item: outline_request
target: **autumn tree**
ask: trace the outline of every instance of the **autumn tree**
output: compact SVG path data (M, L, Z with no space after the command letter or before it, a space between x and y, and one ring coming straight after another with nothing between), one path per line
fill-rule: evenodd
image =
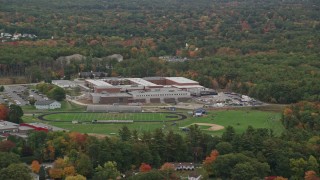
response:
M86 177L85 177L81 175L77 175L73 176L68 176L64 179L67 180L86 180Z
M14 148L16 147L16 144L13 142L9 140L4 140L6 141L1 141L0 144L0 151L3 152L9 152Z
M0 104L0 120L6 120L8 116L9 110L7 106L3 104Z
M31 164L31 168L32 172L37 173L39 173L40 167L40 165L38 161L37 160L33 160Z
M203 165L206 170L210 176L211 175L212 175L214 170L213 169L212 165L213 165L214 162L219 155L219 152L217 150L213 150L210 154L211 155L207 156L203 162Z
M164 171L168 171L175 170L175 168L173 164L171 163L165 162L167 163L165 163L161 166L160 170Z
M63 172L65 177L66 176L72 176L76 174L76 172L74 166L70 165L71 166L64 167Z
M311 170L310 171L306 171L305 174L304 179L307 180L320 180L320 177L318 177L316 172Z
M147 172L151 170L152 169L150 165L145 163L142 163L139 168L139 171L142 172Z

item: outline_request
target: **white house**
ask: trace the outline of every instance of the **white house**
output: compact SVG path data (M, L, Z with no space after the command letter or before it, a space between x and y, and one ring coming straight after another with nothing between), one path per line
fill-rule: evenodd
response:
M57 102L59 101L51 100L46 100L42 101L37 101L35 104L36 109L54 109L61 108L61 103Z

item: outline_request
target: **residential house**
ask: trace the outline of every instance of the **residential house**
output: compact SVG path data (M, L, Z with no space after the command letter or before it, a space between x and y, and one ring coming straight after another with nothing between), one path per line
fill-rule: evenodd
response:
M46 100L42 101L37 101L35 104L36 109L56 109L61 108L61 103L57 102L59 101L51 100Z

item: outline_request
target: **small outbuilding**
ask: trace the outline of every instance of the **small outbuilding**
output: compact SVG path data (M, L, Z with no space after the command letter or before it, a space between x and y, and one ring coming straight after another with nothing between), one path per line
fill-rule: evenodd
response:
M61 103L57 101L53 100L45 100L43 101L37 101L35 104L36 109L57 109L61 108Z

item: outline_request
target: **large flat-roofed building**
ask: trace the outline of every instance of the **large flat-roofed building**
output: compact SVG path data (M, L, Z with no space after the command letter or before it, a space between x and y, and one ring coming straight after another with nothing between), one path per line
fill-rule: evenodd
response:
M144 80L151 82L155 84L166 86L169 86L184 90L189 91L187 90L196 89L204 89L204 87L200 85L199 84L198 82L184 77L145 77Z
M131 102L131 95L127 93L109 93L105 94L99 93L91 93L90 96L91 99L93 104L127 104Z
M150 91L133 91L128 93L132 95L133 102L150 103L170 103L183 102L189 100L191 97L190 92L184 91L178 89L174 89L170 88L171 89L162 89Z
M157 89L146 91L142 91L142 90L126 92L118 93L91 93L89 97L93 104L118 104L139 103L172 103L183 102L188 101L191 97L191 96L190 92L174 88L159 88L161 89Z
M112 77L98 80L94 80L90 79L86 80L86 85L92 89L94 93L91 93L89 97L93 104L117 104L140 103L171 103L184 102L190 99L192 95L196 92L203 92L206 88L202 86L197 82L193 80L187 78L181 77L156 77L134 78L120 78Z
M88 79L85 80L85 85L90 88L94 88L96 86L114 86L102 80Z
M131 82L131 84L143 86L150 88L162 88L163 86L164 85L160 85L150 82L151 81L147 81L141 78L126 78L127 80Z

